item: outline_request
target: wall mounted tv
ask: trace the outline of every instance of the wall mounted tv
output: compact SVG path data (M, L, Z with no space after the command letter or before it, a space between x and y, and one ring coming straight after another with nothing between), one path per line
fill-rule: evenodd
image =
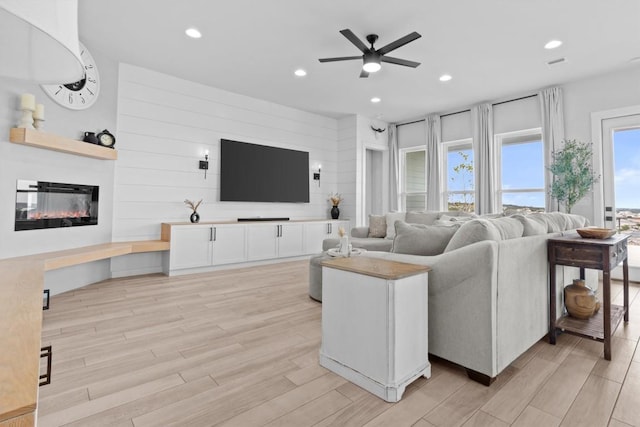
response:
M309 203L309 153L300 151L221 139L220 150L220 201L272 202L286 202Z

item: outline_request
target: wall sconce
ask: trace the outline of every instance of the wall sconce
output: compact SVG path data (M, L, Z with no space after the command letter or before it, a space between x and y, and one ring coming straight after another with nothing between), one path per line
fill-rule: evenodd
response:
M318 172L314 172L313 175L313 180L317 180L318 181L318 185L320 188L320 181L321 165L318 165Z
M199 168L200 170L204 170L204 178L206 179L208 167L209 167L208 158L209 157L208 155L209 153L207 149L205 152L204 159L206 160L200 160L199 163Z

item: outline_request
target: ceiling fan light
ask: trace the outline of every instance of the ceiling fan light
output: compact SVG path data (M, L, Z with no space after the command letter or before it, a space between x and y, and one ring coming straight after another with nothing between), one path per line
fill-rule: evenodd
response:
M369 73L373 73L378 71L381 69L381 65L379 62L373 61L369 61L371 62L365 62L363 66L363 70Z

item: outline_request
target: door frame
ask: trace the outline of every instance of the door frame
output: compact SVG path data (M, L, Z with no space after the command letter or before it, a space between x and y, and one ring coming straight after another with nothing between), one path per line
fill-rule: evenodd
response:
M592 225L604 226L604 174L604 146L603 142L604 136L604 128L603 123L605 120L640 114L640 105L626 107L596 112L591 112L591 136L594 147L594 172L601 177L598 184L594 187L593 196L593 209L592 216L594 224Z

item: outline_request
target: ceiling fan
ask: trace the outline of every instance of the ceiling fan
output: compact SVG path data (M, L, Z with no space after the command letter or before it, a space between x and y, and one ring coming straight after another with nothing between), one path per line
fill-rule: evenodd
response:
M349 29L344 29L339 32L355 45L364 55L358 56L338 57L330 58L322 58L318 60L322 63L329 62L362 59L363 63L362 71L359 77L364 78L369 77L369 73L377 72L381 67L381 62L385 62L414 68L418 67L421 63L387 56L386 54L415 40L422 36L415 31L405 36L378 49L374 49L374 44L379 36L375 34L366 35L366 40L372 45L369 47L362 41Z

